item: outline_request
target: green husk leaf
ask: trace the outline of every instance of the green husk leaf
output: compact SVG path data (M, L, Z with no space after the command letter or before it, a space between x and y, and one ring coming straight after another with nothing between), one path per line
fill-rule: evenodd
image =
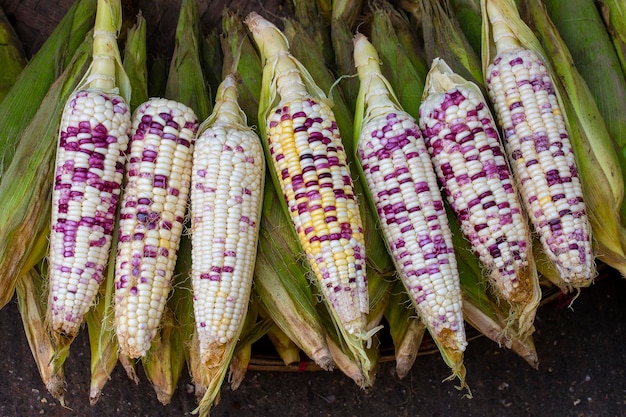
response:
M274 323L298 345L302 351L324 370L331 370L333 365L331 355L325 342L326 334L314 304L315 297L311 290L307 277L308 269L300 262L293 262L299 258L299 247L292 227L279 204L279 196L271 182L265 186L265 192L257 258L255 266L254 289L267 313Z
M175 48L171 62L165 93L165 97L177 100L186 104L193 109L200 121L208 117L212 109L211 99L204 76L200 77L198 75L203 73L201 55L202 43L199 11L195 0L182 0L175 38Z
M472 47L473 51L477 54L481 54L482 21L480 4L480 0L450 0L450 4L453 14L455 15L466 38Z
M268 330L267 335L276 352L282 360L284 365L289 367L299 364L301 360L300 355L300 350L298 346L276 323L272 322L272 324ZM259 314L262 319L271 321L269 314L265 309L262 304L259 304Z
M149 68L148 79L148 97L163 97L165 94L165 89L167 82L170 62L169 59L161 55L157 55L151 54L148 64Z
M400 16L398 11L391 7L388 3L379 2L372 7L373 15L372 20L371 41L378 53L381 63L382 73L387 80L403 109L415 118L418 117L420 103L426 78L428 67L423 58L416 55L410 45L402 45L396 33L396 26L400 26L404 21L404 25L409 25L408 21Z
M223 34L222 41L222 49L224 57L224 68L228 68L237 75L239 100L240 105L247 116L249 126L258 126L258 114L262 75L263 69L260 57L248 33L240 15L227 9L223 14L222 21Z
M385 312L385 316L393 343L394 349L394 355L396 363L396 373L400 379L405 377L413 366L418 354L426 329L424 323L419 319L403 284L400 280L395 280L389 290L390 298Z
M480 57L471 47L454 16L450 11L449 1L425 0L406 0L404 4L411 3L412 7L421 9L421 14L424 40L427 53L427 60L430 62L437 58L443 59L457 73L463 77L479 85L484 85Z
M544 0L543 3L551 20L565 44L579 73L585 81L596 102L598 109L604 120L609 133L619 146L622 153L626 152L626 113L621 109L626 100L626 81L615 49L601 16L595 3L587 0L570 0L564 1Z
M622 70L623 75L626 76L626 4L620 0L599 0L595 2L598 6L606 27L616 51Z
M128 30L124 52L123 63L126 72L129 78L133 94L132 94L130 106L133 112L138 106L147 101L149 97L148 90L147 48L146 42L147 40L147 26L145 18L139 12L135 25Z
M0 309L10 301L17 279L43 258L45 251L36 250L42 240L47 239L55 154L60 122L65 102L74 90L87 70L91 60L91 41L88 34L87 38L76 52L75 57L58 79L53 83L43 100L39 109L23 132L14 157L0 183L0 199L3 203L4 210L0 214L0 300Z
M39 108L45 96L53 83L65 69L93 26L96 9L96 0L78 0L72 6L46 41L22 71L14 85L0 104L0 137L0 178L8 168L24 131Z
M202 53L201 53L203 72L204 72L210 97L214 96L217 91L222 80L228 74L223 72L225 67L223 63L224 58L221 45L222 41L218 27L214 27L207 35L202 38Z
M293 17L291 20L296 20L303 31L300 35L307 36L309 41L316 46L316 52L320 54L323 58L322 62L328 63L333 61L334 57L334 52L332 47L330 29L330 20L320 18L319 4L313 1L303 0L292 0L294 8ZM356 5L360 4L362 0L358 0L349 2ZM333 1L331 14L333 13L337 1ZM292 44L292 51L296 51L295 47Z
M0 6L0 60L3 64L3 70L0 76L0 103L1 103L17 79L19 75L26 65L27 61L21 44L14 30Z

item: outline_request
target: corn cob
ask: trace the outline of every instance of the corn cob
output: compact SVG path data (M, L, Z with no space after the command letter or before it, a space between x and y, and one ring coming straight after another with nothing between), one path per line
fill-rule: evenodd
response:
M620 222L620 208L624 209L624 166L620 167L622 161L599 110L592 93L580 74L576 69L567 47L549 18L542 2L525 0L522 5L527 12L526 19L533 25L534 31L529 34L528 39L536 33L539 38L534 40L545 50L544 55L549 57L557 80L557 87L566 109L566 115L570 125L570 138L576 154L579 172L585 194L585 203L593 234L593 239L597 246L597 259L620 271L621 275L626 277L626 257L620 239L624 237L624 226Z
M104 275L113 232L115 214L120 193L124 166L124 154L129 140L130 112L125 98L117 94L116 81L123 83L117 73L123 73L116 37L121 23L121 5L119 1L108 2L100 0L98 4L93 44L93 59L92 66L86 77L86 84L75 92L66 103L61 122L53 187L49 263L49 279L48 318L52 330L70 339L74 337L94 299Z
M531 329L541 295L537 274L532 259L530 232L504 151L499 138L498 129L482 93L477 85L466 80L452 71L445 61L436 58L432 64L420 110L419 123L438 178L443 187L446 197L474 251L478 256L499 296L518 307L522 318L519 331L524 334Z
M325 100L316 97L326 97L313 82L307 70L290 54L287 40L275 25L253 12L247 17L246 22L260 50L264 63L263 86L259 113L263 134L267 141L266 154L272 165L270 173L281 189L301 245L333 313L346 333L360 339L370 338L365 329L365 316L369 309L365 271L365 254L362 224L351 177L346 161L346 156L332 110Z
M182 230L190 184L193 146L198 125L198 121L192 109L183 104L173 100L154 98L138 107L133 116L127 166L125 193L121 205L120 232L116 262L115 308L116 330L121 351L133 358L144 356L158 328L169 292Z
M207 121L208 128L199 134L197 141L198 145L194 153L191 201L192 239L192 279L194 291L194 308L202 360L207 365L213 364L212 355L222 350L236 335L244 316L249 297L255 260L264 177L264 160L259 138L246 127L245 116L237 105L235 77L227 76L217 93L221 100L214 116Z
M398 103L389 84L380 71L378 56L373 46L363 34L357 34L354 39L354 58L361 83L357 112L355 134L357 141L357 154L372 201L376 207L388 248L394 259L398 273L417 311L438 344L452 353L454 374L463 377L462 353L467 344L463 322L460 281L447 218L434 170L416 120L406 113Z
M496 57L488 63L484 62L487 88L503 133L504 145L527 212L545 250L555 264L564 280L574 286L585 286L590 284L595 274L591 244L591 231L588 224L583 195L575 158L553 83L544 61L535 51L522 46L504 20L501 10L494 0L483 2L483 8L491 24L496 50Z

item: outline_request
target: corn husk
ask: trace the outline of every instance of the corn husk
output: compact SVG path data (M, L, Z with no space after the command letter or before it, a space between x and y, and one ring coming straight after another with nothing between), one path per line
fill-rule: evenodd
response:
M598 0L596 3L598 7L617 54L622 69L622 73L626 76L626 4L620 0Z
M15 82L21 72L26 65L27 61L21 44L14 30L0 6L0 60L3 64L3 70L0 76L0 103L1 103Z
M177 96L179 101L183 102L193 109L199 120L207 119L212 110L212 104L205 78L198 75L203 73L201 56L202 44L200 25L200 18L197 3L192 0L182 0L175 38L175 47L170 65L169 74L166 85L164 97L173 99Z
M151 54L149 57L150 59L148 63L148 97L163 97L165 94L165 87L167 83L170 62L169 58L159 55Z
M545 48L546 63L553 69L555 87L564 106L564 114L569 125L570 140L576 155L579 174L582 183L585 203L595 243L597 247L597 259L620 271L621 275L626 277L626 255L620 241L620 209L624 201L624 183L616 150L590 90L576 68L566 45L551 22L543 5L536 0L522 2L526 11L527 19L534 28L542 44L534 49Z
M114 308L115 258L117 251L117 244L118 228L115 226L104 285L100 287L96 304L86 313L85 320L87 325L91 355L90 360L90 378L89 400L91 405L95 405L99 399L103 388L108 381L118 361L118 351L119 347L115 333L114 320Z
M140 105L149 99L148 89L147 44L147 26L145 18L139 12L136 22L128 31L123 58L123 65L128 76L132 87L132 94L130 104L132 112Z
M307 277L309 271L301 262L297 262L300 253L298 244L289 220L280 207L278 194L272 183L266 183L264 191L264 200L257 258L255 266L254 289L270 318L310 358L323 369L330 370L333 366L331 355L325 342L326 332L315 307L315 298Z
M339 76L339 85L343 91L344 98L350 110L355 108L358 92L358 82L354 68L352 55L353 53L352 39L354 32L354 27L351 26L349 21L332 16L330 28L332 49L334 53L334 66L335 70Z
M385 315L394 348L394 356L396 364L396 373L400 379L406 377L413 366L417 357L426 330L426 326L418 317L412 305L409 297L401 281L396 279L389 290L390 294L390 299L385 311Z
M451 11L450 1L424 0L405 0L401 3L405 9L416 17L421 16L422 26L427 61L431 62L436 58L442 59L459 75L479 85L484 85L481 67L480 57L472 48Z
M192 291L189 273L191 266L191 253L190 240L187 235L183 235L178 253L178 257L172 284L173 289L164 311L161 328L153 340L149 350L141 362L143 369L157 396L158 401L164 405L169 404L174 394L183 371L190 362L190 347L195 325L193 310Z
M482 20L480 4L480 0L449 0L452 12L459 23L461 28L473 50L477 54L481 54Z
M0 176L5 173L13 159L25 130L39 109L40 105L54 81L58 78L68 65L79 47L85 39L88 32L93 26L96 9L96 0L79 0L71 7L40 49L29 62L21 73L16 82L0 105L0 137Z
M64 365L69 353L69 345L59 350L54 340L48 331L45 321L46 312L45 289L45 283L37 268L32 268L18 279L16 291L18 306L27 340L42 380L48 391L61 405L65 405L64 395L65 387Z
M258 110L261 87L262 69L261 59L249 35L240 15L230 10L226 10L222 16L222 28L224 34L222 38L222 49L224 57L224 68L229 68L232 73L236 74L238 82L239 103L247 117L249 126L258 126Z
M550 18L568 49L577 70L585 81L596 102L598 109L604 120L609 133L618 144L623 153L626 149L626 113L620 111L620 107L626 100L626 78L621 70L620 61L599 11L595 3L583 0L544 0L543 3Z
M330 29L331 15L333 19L335 11L338 1L333 1L330 7L329 14L320 19L320 5L314 1L302 0L292 0L293 6L293 18L287 18L286 20L297 21L302 29L301 35L307 36L309 41L314 45L317 53L321 54L325 63L333 62L334 58ZM362 0L348 2L356 8L361 6ZM297 50L294 46L291 50L295 51ZM350 10L344 9L347 14Z
M201 54L202 66L206 81L209 93L209 97L214 97L223 78L228 74L223 72L225 67L224 62L223 63L224 58L221 45L222 39L220 32L216 26L202 39L202 47Z
M423 57L416 54L412 44L407 45L402 43L396 33L396 27L409 25L408 19L402 18L398 11L393 8L387 3L380 2L371 8L373 13L372 20L371 41L378 53L381 63L381 71L395 92L398 101L405 111L417 119L428 67Z
M282 359L284 366L291 367L299 364L301 359L300 356L300 350L297 344L291 340L291 339L277 324L272 322L272 324L268 330L266 335L273 346L277 354ZM259 304L259 316L264 320L271 320L268 313L264 308L262 304Z

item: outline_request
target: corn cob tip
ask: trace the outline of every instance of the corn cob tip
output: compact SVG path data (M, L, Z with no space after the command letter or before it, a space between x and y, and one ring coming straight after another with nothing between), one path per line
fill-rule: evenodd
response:
M121 57L118 44L117 39L122 23L122 8L120 0L98 0L97 5L96 18L93 35L93 62L86 79L88 87L108 91L117 92L117 84L125 80L117 80L115 76L119 73L118 68L121 68Z
M438 57L433 59L431 66L426 79L422 100L423 102L430 95L443 93L449 90L459 84L464 84L467 82L463 78L454 72L443 58Z
M353 39L354 49L354 59L356 69L367 66L371 60L375 60L376 64L375 68L379 68L379 65L381 61L375 48L365 35L359 32L357 32Z
M244 22L248 27L260 49L261 55L264 59L274 57L282 53L289 53L289 43L285 35L280 31L278 27L257 13L252 11L244 20Z
M238 99L237 82L234 74L231 73L224 77L218 88L216 96L216 101L213 112L209 118L201 125L198 131L199 136L211 125L230 125L238 128L247 127L247 116L239 104Z
M509 5L504 9L505 5L501 1L485 0L486 13L492 29L492 38L495 44L498 53L511 49L520 47L520 43L515 32L509 27L507 13L517 13L517 8L515 4Z

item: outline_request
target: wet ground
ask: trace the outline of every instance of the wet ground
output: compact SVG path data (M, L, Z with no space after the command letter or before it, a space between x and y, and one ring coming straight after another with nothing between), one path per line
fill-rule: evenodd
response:
M419 356L410 374L400 381L395 374L393 361L381 364L373 390L363 391L339 371L291 372L249 371L238 391L223 386L221 402L213 409L212 416L316 416L366 417L417 416L544 416L607 417L626 416L626 280L611 274L583 292L571 308L554 301L540 308L536 322L535 341L540 360L539 369L535 370L519 357L483 337L470 341L465 360L473 399L465 399L454 387L454 381L442 382L450 373L438 354ZM118 364L97 405L90 407L88 398L89 376L89 349L85 330L75 342L66 369L66 409L59 405L47 392L41 381L26 340L15 301L0 311L0 382L0 417L35 416L179 416L190 415L196 404L189 376L184 372L171 404L162 406L142 373L136 386Z

